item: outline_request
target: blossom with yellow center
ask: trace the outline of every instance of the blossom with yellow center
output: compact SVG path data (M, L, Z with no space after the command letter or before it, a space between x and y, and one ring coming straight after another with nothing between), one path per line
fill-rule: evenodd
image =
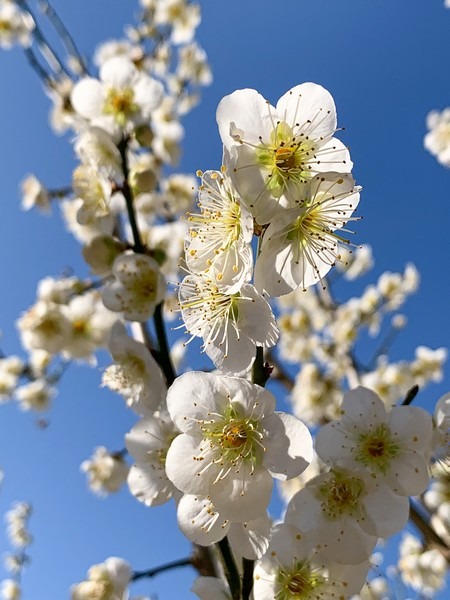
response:
M71 93L71 103L75 112L82 117L90 121L98 120L100 118L109 123L111 127L118 127L125 129L146 123L150 118L152 113L159 105L162 99L163 91L163 85L137 69L131 60L124 56L114 56L106 61L100 68L99 79L85 77L75 84Z
M272 488L272 476L288 480L303 471L312 458L312 443L310 434L302 422L287 413L274 413L275 399L267 390L244 379L199 372L189 372L176 379L168 391L167 406L172 420L182 433L174 439L167 454L166 469L168 477L178 489L187 494L207 496L223 519L240 522L259 518L267 508Z
M261 251L256 263L255 272L255 284L257 289L265 291L272 296L280 296L300 287L304 289L322 280L326 274L340 257L340 243L350 243L347 237L343 237L337 230L342 229L347 222L355 218L351 216L359 201L359 190L350 174L325 173L315 177L310 183L304 186L302 194L296 198L297 208L286 209L275 215L262 238Z
M302 531L293 525L288 523L277 526L267 551L260 561L256 564L254 582L254 597L263 600L346 600L351 597L361 589L369 568L369 560L363 560L358 564L351 565L341 564L329 559L323 552L323 547L311 533Z
M221 290L229 294L237 292L242 285L250 280L253 267L253 258L251 244L253 233L253 218L239 198L226 174L218 171L210 171L203 173L199 172L202 178L202 183L199 189L198 205L201 214L193 213L189 215L190 229L190 238L186 243L186 264L192 273L207 273Z
M401 496L418 495L426 489L429 483L428 468L428 459L431 453L432 433L432 417L420 407L398 406L388 412L380 398L368 388L359 387L345 394L341 407L342 417L337 421L331 422L320 429L316 438L316 450L320 458L330 466L343 465L347 468L356 470L363 469L375 481L385 483L396 494Z
M210 277L203 275L187 275L179 286L179 303L183 320L187 331L194 337L202 337L204 341L203 350L211 359L217 368L232 374L243 374L251 368L255 358L257 346L271 347L276 343L279 334L274 315L268 303L251 284L243 284L239 291L233 294L225 294Z
M313 83L306 83L296 86L283 95L274 107L253 89L239 90L221 100L217 112L217 118L220 134L225 147L225 164L241 197L260 225L269 223L280 207L285 208L295 206L296 198L301 195L303 186L319 173L330 171L349 173L352 167L349 152L340 141L333 137L337 126L335 105L330 93L322 87Z

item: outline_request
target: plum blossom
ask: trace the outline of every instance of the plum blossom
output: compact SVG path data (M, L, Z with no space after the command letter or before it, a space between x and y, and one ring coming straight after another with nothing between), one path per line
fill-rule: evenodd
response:
M237 375L247 372L255 361L256 346L272 347L278 339L278 330L275 319L269 304L259 292L250 284L243 284L239 291L231 295L223 293L211 278L203 275L187 275L179 285L179 303L183 320L189 333L194 337L202 337L204 341L203 349L217 367L223 371Z
M241 522L259 517L268 505L272 489L272 476L282 479L292 478L304 470L312 458L312 446L311 437L306 427L296 418L285 413L274 413L275 399L268 391L243 379L221 376L200 372L189 372L177 378L168 391L167 405L171 418L182 433L174 439L167 454L166 463L167 475L177 488L187 494L208 496L222 518Z
M439 163L446 167L450 167L450 107L447 107L441 112L435 110L430 112L427 116L426 123L428 131L424 138L424 143L425 149L429 151L432 155L436 157Z
M155 506L165 503L173 496L179 497L180 494L167 476L165 466L167 452L172 442L179 433L166 410L161 410L151 415L147 415L137 423L125 437L127 449L135 461L129 472L127 482L131 493L141 502L148 506Z
M333 468L330 472L321 474L308 482L291 500L286 511L285 522L293 524L303 531L314 531L317 540L322 546L325 555L335 562L347 564L358 564L364 559L368 559L379 538L385 538L402 529L407 524L409 513L408 497L395 494L386 484L375 480L362 470L352 471L340 468Z
M359 187L355 186L353 178L349 174L331 173L324 173L313 178L309 183L304 185L301 194L296 197L297 207L283 210L274 216L262 238L261 252L257 260L255 271L255 284L258 290L264 290L272 296L278 296L286 294L300 286L304 289L322 280L331 268L340 258L340 243L346 240L335 230L340 229L352 218L351 216L359 201Z
M102 384L119 393L125 398L127 405L140 415L148 414L157 409L164 401L166 393L166 388L162 373L158 365L148 349L144 344L129 337L122 323L116 323L113 328L108 346L115 363L107 368L103 373Z
M116 557L110 557L103 563L91 566L87 575L88 579L71 587L71 600L89 600L96 599L127 600L128 597L127 588L132 576L132 572L128 563L123 559Z
M91 458L82 462L80 467L81 471L87 474L89 487L96 494L100 496L105 496L110 493L117 492L126 480L129 468L121 453L110 453L104 446L100 446L95 449Z
M31 44L32 32L35 27L34 21L30 13L20 9L17 2L3 1L0 5L0 48L4 49L8 49L17 43L26 47Z
M152 112L159 104L162 98L163 90L162 84L142 72L138 71L134 64L124 56L115 56L106 61L100 68L100 80L88 76L80 80L74 87L71 94L71 103L77 113L94 124L109 123L117 125L122 129L130 125L138 125L147 121L150 117Z
M186 243L186 261L188 269L193 273L207 273L221 290L229 294L237 292L243 284L249 281L252 275L253 265L253 256L250 244L253 236L253 218L237 196L228 177L219 171L208 171L200 174L202 178L202 183L199 189L198 205L201 211L200 215L192 212L189 216L189 222L191 226L189 233L190 237Z
M105 306L115 312L122 312L127 321L145 321L153 315L155 307L163 300L165 291L165 281L155 260L149 256L132 252L125 252L118 256L114 262L112 269L115 280L105 286L103 290L102 297Z
M8 579L1 580L0 585L0 592L2 600L21 600L22 596L21 588L18 582L12 579Z
M316 437L316 450L320 458L329 465L344 464L351 469L365 468L375 481L385 482L395 493L404 496L421 494L428 485L428 458L431 451L432 424L431 417L426 411L418 407L406 406L394 407L389 413L380 398L368 388L359 387L346 393L341 406L342 418L322 427Z
M346 600L361 589L369 568L369 560L353 565L344 565L329 561L323 554L322 548L315 540L314 536L303 532L291 524L283 524L276 529L266 553L256 565L254 581L254 598L260 600L291 600L295 599L308 600Z
M27 211L34 207L35 207L44 214L50 214L51 210L50 197L49 193L47 189L40 180L36 178L33 174L29 174L21 181L22 203L21 205L23 210Z
M280 207L294 207L298 199L303 197L303 185L320 173L331 171L349 173L352 167L349 153L342 143L333 137L337 126L335 105L330 93L318 84L304 83L294 87L281 97L275 108L256 91L251 89L238 90L222 99L217 110L217 120L222 141L225 147L225 163L240 195L260 225L269 223Z

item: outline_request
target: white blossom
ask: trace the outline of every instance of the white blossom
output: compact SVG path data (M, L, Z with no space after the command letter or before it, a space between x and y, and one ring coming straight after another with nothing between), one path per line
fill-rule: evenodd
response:
M21 205L23 210L27 211L35 207L44 214L49 214L51 211L50 197L47 189L41 181L36 178L33 174L29 174L21 181L22 203Z
M258 600L290 600L297 598L312 600L346 600L359 591L363 585L369 566L369 561L364 561L355 565L345 565L332 562L324 557L320 544L316 543L313 535L302 532L292 525L285 524L278 527L273 536L267 552L261 560L256 564L254 582L254 597Z
M5 49L9 49L16 43L26 47L30 46L32 39L32 32L35 27L34 21L31 15L26 11L20 9L19 5L15 2L3 1L0 5L0 48Z
M188 494L198 494L209 497L223 518L242 521L259 517L266 508L270 498L272 487L272 476L283 479L294 477L305 469L312 457L311 437L305 426L293 416L283 413L274 413L275 399L268 391L243 379L221 376L200 372L189 372L177 378L168 391L167 404L171 418L183 434L175 438L168 452L166 462L167 475L178 489Z
M18 582L12 579L5 579L0 582L0 593L3 600L21 600L22 596L21 588Z
M424 138L424 143L425 149L429 151L432 155L436 157L439 163L446 167L450 167L450 108L446 108L441 112L435 110L430 112L427 116L426 123L428 131ZM448 6L450 6L446 0Z
M223 293L212 279L203 275L187 275L179 286L179 301L182 317L188 331L192 337L202 337L204 341L202 348L218 368L225 372L238 375L247 372L253 364L256 353L256 346L272 347L278 339L278 330L274 316L268 303L251 284L243 284L239 291L231 295Z
M274 215L262 238L261 251L256 263L255 272L255 285L260 290L264 290L272 296L280 296L300 287L304 289L318 282L322 283L323 278L340 257L339 250L342 237L336 230L341 229L349 220L359 201L359 188L355 187L353 178L349 175L337 173L324 173L314 177L309 183L303 185L301 190L295 198L296 208L287 208Z
M127 449L136 462L130 469L127 480L130 491L138 500L148 506L155 506L166 502L174 495L178 497L179 493L167 476L165 469L166 455L171 443L179 433L166 411L163 410L152 415L147 415L137 423L125 437Z
M112 390L121 394L125 399L128 406L141 415L154 411L163 403L166 393L166 387L161 370L147 347L142 343L128 336L126 331L121 323L116 323L112 330L108 347L115 362L104 371L101 384L108 387Z
M163 300L165 291L165 281L155 260L145 254L136 254L132 252L125 252L118 256L114 262L112 269L115 280L104 287L102 297L105 306L115 312L122 312L125 319L129 321L145 321L153 315L155 307Z
M394 407L389 413L380 399L374 392L361 386L345 394L341 407L342 413L340 420L329 423L321 428L316 437L316 450L320 458L330 465L344 464L351 469L365 468L375 480L384 481L397 495L418 495L428 487L428 458L431 448L432 423L430 414L418 407L406 406Z
M304 83L293 88L283 95L274 108L257 91L250 89L239 90L221 100L217 110L217 118L220 134L225 147L225 163L235 182L236 188L254 216L261 225L268 223L277 212L279 207L294 207L303 196L303 184L322 172L332 171L349 174L352 166L348 151L333 135L336 130L336 112L334 102L329 92L319 85L312 83Z
M162 98L163 90L162 84L143 73L138 71L132 62L124 56L115 56L106 61L100 68L100 80L90 77L86 77L80 80L74 87L71 94L71 102L76 112L83 117L93 122L100 117L110 119L121 128L131 125L137 125L148 120L154 110L159 104Z
M127 588L132 576L132 572L130 566L125 560L115 557L110 557L103 563L91 566L87 574L88 579L71 587L71 600L128 600Z
M110 493L117 492L126 481L129 469L127 464L121 454L117 453L110 453L103 445L95 448L93 455L89 459L82 462L80 467L81 471L87 474L89 488L96 494L100 496L105 496Z
M253 256L250 244L253 236L253 218L237 196L228 177L219 171L208 171L201 174L202 180L199 190L198 205L200 209L200 214L193 213L189 215L190 230L186 245L186 265L192 273L206 273L222 291L231 294L238 292L242 285L251 279L253 267Z

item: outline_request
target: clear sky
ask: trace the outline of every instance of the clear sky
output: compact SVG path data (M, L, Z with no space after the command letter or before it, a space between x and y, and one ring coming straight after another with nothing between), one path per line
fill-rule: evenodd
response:
M205 90L202 104L185 119L186 137L180 173L220 167L221 147L215 121L215 108L222 97L238 88L255 88L274 103L288 88L305 81L320 83L334 95L342 139L350 147L357 181L363 188L359 212L365 219L356 224L357 242L372 244L376 265L370 276L361 282L358 289L386 270L401 271L409 260L415 263L422 276L420 291L405 306L409 324L392 350L393 359L412 359L418 344L434 348L449 345L449 273L450 173L423 149L426 114L450 105L450 10L439 0L204 0L198 38L208 54L214 75L214 84ZM26 572L23 585L26 600L61 600L67 597L70 584L82 579L89 566L113 554L126 558L138 570L186 556L190 545L177 533L173 505L146 510L125 491L104 501L89 494L78 464L99 444L118 450L134 420L118 397L98 388L100 371L74 367L65 375L46 430L39 430L32 415L21 414L13 404L0 407L0 464L7 475L0 496L0 514L16 499L30 500L36 509L30 525L34 537L31 566ZM64 231L59 217L52 219L20 212L18 182L27 172L33 172L51 187L67 186L75 163L68 138L55 138L46 123L49 103L19 49L0 53L0 172L1 176L0 265L0 328L5 332L0 345L7 354L19 351L13 320L34 301L36 282L48 274L59 275L67 266L83 270L78 246ZM123 24L130 22L137 2L112 0L54 0L54 6L69 26L83 53L91 54L97 42L122 35ZM161 600L194 597L187 592L192 575L187 569L133 587L136 593L157 593ZM449 387L448 382L428 387L418 401L430 407ZM0 525L0 553L8 548Z

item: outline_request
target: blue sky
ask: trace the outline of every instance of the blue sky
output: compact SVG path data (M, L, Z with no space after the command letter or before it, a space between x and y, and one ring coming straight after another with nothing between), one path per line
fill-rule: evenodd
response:
M243 87L255 88L273 103L292 86L305 81L320 83L333 94L338 110L338 123L346 129L339 136L351 148L355 177L363 189L359 213L365 218L356 225L358 243L371 243L377 266L362 286L386 270L402 270L408 261L414 262L423 276L420 290L405 307L410 324L392 349L393 359L412 359L417 345L448 346L449 332L448 306L450 294L448 256L450 173L423 149L426 113L450 105L449 61L450 57L450 13L441 0L233 0L223 3L205 0L198 38L208 54L214 73L214 84L204 92L202 104L185 119L186 135L181 173L220 167L221 145L215 122L216 105L224 95ZM0 514L16 499L32 500L35 510L30 527L36 539L31 549L33 563L24 576L25 598L55 600L66 598L70 584L82 579L88 566L111 555L123 556L138 570L187 555L189 544L177 533L172 505L150 510L140 505L125 491L105 501L89 495L78 465L99 444L121 449L124 435L134 421L119 398L98 387L100 371L74 367L66 373L45 432L37 428L33 416L19 413L13 404L0 407L0 463L7 475L0 497ZM0 279L3 284L0 299L0 327L4 333L1 345L6 353L19 352L13 320L34 301L36 284L46 274L59 275L68 265L85 273L78 246L64 231L58 216L52 219L20 212L18 183L27 172L34 172L51 187L67 185L75 162L68 138L55 138L47 124L49 103L19 50L0 53L2 88L0 96L0 159L2 216L0 223ZM69 26L83 53L90 54L98 41L121 36L123 25L130 20L137 2L54 0L54 5ZM186 591L193 576L187 569L135 586L136 593L158 593L161 600L193 597ZM448 382L428 387L418 401L430 407L449 387ZM0 553L8 548L0 526Z

